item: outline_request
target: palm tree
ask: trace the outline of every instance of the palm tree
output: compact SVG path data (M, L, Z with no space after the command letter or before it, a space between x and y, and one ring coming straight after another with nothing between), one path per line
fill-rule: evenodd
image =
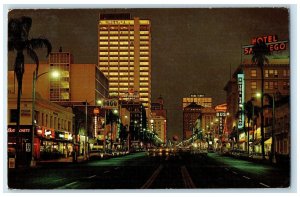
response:
M17 80L18 85L17 106L17 116L16 127L17 145L16 149L18 155L18 146L20 145L19 141L18 134L20 127L20 103L22 91L22 84L23 76L25 69L25 65L24 67L25 62L24 51L26 51L28 56L35 62L36 66L36 77L38 76L39 58L34 50L38 48L47 47L47 57L52 49L51 43L47 39L43 38L35 38L29 39L29 32L31 28L32 22L32 18L24 16L20 18L13 18L9 20L8 25L8 51L16 51L16 56L14 66L14 70Z
M249 142L250 126L250 122L253 118L253 105L252 100L250 100L246 102L244 106L245 108L244 107L245 113L246 118L247 116L247 126L248 124L247 129L248 127L247 132L247 146L248 144L247 148L248 156L249 154Z
M112 126L113 128L113 123L117 123L119 118L119 116L111 110L108 113L107 117L106 115L106 124L110 124L111 134L110 138L111 144L110 143L111 149L112 151L113 143L113 133Z
M263 105L264 89L264 63L268 63L268 59L266 56L270 55L270 51L265 42L261 41L259 41L253 46L252 51L253 51L252 58L252 62L256 64L260 68L261 72L261 114L261 137L262 155L262 159L265 159L264 138L264 120L263 109L264 103Z

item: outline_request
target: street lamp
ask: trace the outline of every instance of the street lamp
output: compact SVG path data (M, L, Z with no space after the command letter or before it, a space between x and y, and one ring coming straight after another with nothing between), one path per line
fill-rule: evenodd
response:
M30 164L32 167L36 165L35 159L34 156L34 141L35 123L36 123L35 118L35 109L36 91L36 83L39 78L40 77L46 74L50 73L50 71L45 72L38 75L37 74L35 69L33 73L32 88L33 88L32 91L32 135L31 152L31 162ZM58 78L60 75L61 74L57 71L53 71L52 70L51 75L54 78Z

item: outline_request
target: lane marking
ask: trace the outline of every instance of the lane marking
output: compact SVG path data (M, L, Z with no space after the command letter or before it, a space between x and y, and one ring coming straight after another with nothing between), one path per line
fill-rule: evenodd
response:
M237 174L239 174L237 172L233 171L232 172L232 173Z
M104 171L104 173L109 173L111 171Z
M162 169L163 169L163 165L161 164L155 171L152 175L140 189L145 189L149 188L154 181L157 177Z
M252 179L246 176L243 176L244 178L250 180L248 179Z
M68 178L59 178L61 179L52 180L55 182L66 180Z
M63 186L56 188L59 189L66 189L66 188L76 184L79 182L75 181L73 182L72 182Z
M115 167L114 169L116 170L120 168L121 167Z
M181 166L181 172L183 179L185 188L196 188L196 187L190 176L190 174L189 174L187 169L186 166Z
M269 186L265 184L260 182L259 184L269 188L271 186Z
M228 167L227 169L226 167L225 170L229 171Z
M86 178L90 179L96 177L96 175L92 175L92 176Z

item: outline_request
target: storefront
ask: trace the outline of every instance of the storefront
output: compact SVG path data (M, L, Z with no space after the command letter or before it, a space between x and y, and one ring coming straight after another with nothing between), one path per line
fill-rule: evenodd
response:
M64 131L55 131L54 129L43 127L38 127L36 133L37 131L37 134L35 138L35 156L37 160L45 160L54 159L73 156L72 155L73 147L74 147L73 140L73 136L71 133Z
M18 155L19 162L22 166L22 164L29 164L31 160L32 146L32 126L30 125L20 125L20 127L19 132L16 132L16 126L14 125L9 125L7 129L8 135L8 140L7 138L8 146L8 155L11 157L17 157L16 153Z

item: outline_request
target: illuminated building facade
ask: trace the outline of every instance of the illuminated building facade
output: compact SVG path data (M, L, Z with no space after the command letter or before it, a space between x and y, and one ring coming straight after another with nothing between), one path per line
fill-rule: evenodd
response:
M151 116L150 123L152 131L156 132L157 133L159 138L161 139L163 143L166 143L167 139L167 111L168 110L164 109L164 101L162 97L161 96L155 100L157 101L152 103L151 104Z
M194 102L192 102L192 103L184 108L183 113L183 140L185 140L191 137L192 137L194 130L194 125L197 120L199 117L201 113L201 109L203 109L203 107L202 106L197 104Z
M50 87L50 91L49 100L53 102L64 104L70 102L83 102L87 101L90 105L95 105L98 99L108 98L108 80L95 64L74 64L72 55L68 52L58 51L60 52L52 52L49 56L49 66L48 70L53 70L59 72L59 78L49 78L50 82L50 86L44 86L46 87Z
M193 102L204 107L212 107L212 99L211 97L207 97L203 94L191 94L190 97L187 97L183 98L183 109L187 106L191 104Z
M244 103L245 103L251 100L254 106L261 107L260 98L257 98L257 93L261 93L261 69L256 65L246 61L236 69L236 70L229 81L227 83L224 89L227 95L226 102L227 100L227 107L229 114L226 119L227 130L235 142L239 141L241 148L246 148L244 142L247 141L246 134L242 131L243 122L248 120L244 116L244 121L240 121L236 116L239 110L240 97L244 96ZM274 97L275 104L283 97L290 95L290 66L288 58L277 58L275 59L269 59L269 63L264 65L263 71L264 77L264 93ZM253 151L258 152L262 151L259 142L261 137L260 128L260 118L254 118L254 121L251 121L249 139L256 147ZM272 108L264 109L265 137L267 147L266 151L269 151L270 147L272 124ZM243 76L242 91L239 89L239 85L238 76ZM273 102L264 97L264 102L266 105ZM239 122L241 122L241 127L239 127Z
M27 148L22 150L26 156L22 158L22 162L30 163L32 149L27 147L31 146L33 136L31 135L34 128L34 160L47 159L47 154L59 152L61 155L68 156L68 153L73 150L73 142L75 138L73 125L74 121L73 122L74 115L71 108L66 108L49 101L47 95L49 95L49 75L45 75L41 76L36 84L36 94L34 111L35 109L34 118L32 113L33 107L33 99L32 95L33 87L32 85L33 75L36 65L30 64L26 64L23 79L21 103L20 128L22 131L18 136L22 138L22 146ZM17 96L17 84L14 72L9 70L8 75L8 105L7 110L8 148L13 148L17 137L15 130L16 130ZM47 72L48 64L40 64L39 74ZM34 119L35 127L32 124Z
M116 97L125 100L134 98L140 100L147 110L150 108L151 96L151 27L150 20L139 19L138 17L131 18L130 14L100 14L100 18L98 26L98 65L100 69L109 80L109 97ZM131 98L127 98L129 94Z

